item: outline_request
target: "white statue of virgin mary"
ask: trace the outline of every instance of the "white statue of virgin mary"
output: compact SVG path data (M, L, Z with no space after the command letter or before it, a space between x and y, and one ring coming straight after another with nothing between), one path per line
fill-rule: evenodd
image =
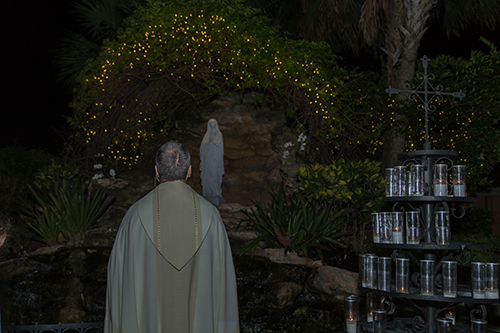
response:
M216 205L222 204L226 202L222 195L221 185L224 172L224 151L223 136L219 129L217 121L211 118L208 122L207 129L200 147L200 164L202 192L203 197Z

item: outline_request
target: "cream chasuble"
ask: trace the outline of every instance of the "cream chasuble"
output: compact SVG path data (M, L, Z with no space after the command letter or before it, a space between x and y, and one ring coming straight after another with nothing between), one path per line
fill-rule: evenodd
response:
M104 333L207 333L218 332L230 333L239 332L238 309L235 273L228 239L219 211L210 203L181 181L163 183L131 207L122 221L109 260L105 326Z

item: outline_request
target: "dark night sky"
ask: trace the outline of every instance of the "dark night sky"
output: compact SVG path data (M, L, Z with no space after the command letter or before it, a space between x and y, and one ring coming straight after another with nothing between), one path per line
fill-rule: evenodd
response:
M56 72L52 62L54 52L59 40L71 26L74 19L70 14L71 0L49 0L45 1L25 0L3 2L0 17L0 24L3 37L0 55L1 71L1 103L2 117L0 133L0 147L16 143L27 148L43 148L53 153L58 153L62 148L64 133L67 133L64 116L71 114L68 106L71 96L56 83ZM481 33L474 29L467 30L460 39L456 38L448 40L438 28L432 27L425 35L420 48L420 56L425 54L431 58L441 53L445 53L457 56L467 57L472 49L487 50L478 39L482 34L500 46L498 33Z
M54 49L65 30L70 26L71 18L68 14L71 1L60 0L37 1L33 0L20 0L16 1L7 1L2 4L0 24L3 37L0 55L1 71L1 103L2 117L0 135L0 147L16 143L27 148L43 148L56 154L62 147L63 138L58 132L64 131L63 127L65 123L64 116L69 114L68 104L70 100L70 95L64 92L56 82L56 73L52 63Z

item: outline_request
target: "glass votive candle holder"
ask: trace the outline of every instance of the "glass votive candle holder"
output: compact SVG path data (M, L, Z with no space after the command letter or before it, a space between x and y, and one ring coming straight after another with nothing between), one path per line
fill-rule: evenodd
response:
M412 196L414 183L413 179L413 175L411 171L411 169L407 169L407 175L406 179L407 183L406 186L406 190L407 196Z
M423 196L424 194L424 165L416 164L414 164L410 166L411 179L411 187L412 191L411 196Z
M377 212L371 214L372 220L372 229L373 239L373 243L380 243L381 241L381 234L382 218L382 214Z
M420 294L429 296L430 295L434 295L434 276L435 264L434 260L420 260L420 285L421 289Z
M346 329L347 333L357 333L357 328L359 320L359 311L358 298L353 296L348 296L344 298L344 305L346 325Z
M404 213L402 212L393 212L391 213L392 217L392 243L397 244L404 244L403 230L404 228Z
M445 164L437 164L435 165L434 166L434 196L447 196L448 194L448 173L447 168L449 167Z
M377 298L375 294L371 293L367 293L366 296L366 308L367 322L373 322L373 311L377 309Z
M410 262L408 258L396 258L396 271L395 278L396 292L401 293L409 293Z
M473 298L478 299L485 299L485 288L486 270L486 266L484 263L476 262L472 262L471 264L472 286Z
M360 283L362 287L366 287L366 282L365 263L365 258L367 254L359 254L358 259L358 271L359 283Z
M374 256L376 255L371 253L367 253L365 254L360 254L358 258L359 276L359 282L361 286L366 288L367 286L366 263L367 265L366 258L367 256L372 255L370 256Z
M422 232L420 224L420 215L419 211L405 211L406 225L406 244L419 244Z
M447 318L436 318L436 332L439 333L450 333L451 331L452 323L451 319Z
M451 235L450 230L450 226L449 211L435 211L435 222L436 244L439 245L446 245L450 244Z
M373 313L373 332L376 333L386 333L387 331L387 312L384 310L374 310Z
M391 212L382 212L381 215L381 243L384 243L389 244L393 242L393 229L392 224L393 224Z
M471 322L471 331L474 333L487 333L487 322L486 320L478 319L472 319Z
M387 197L391 197L395 196L395 172L394 168L386 168L385 171L385 192Z
M499 297L498 278L499 268L499 264L497 263L486 263L486 268L485 295L487 299L498 299Z
M464 165L454 165L452 168L453 190L453 195L456 197L465 197L466 195L466 166Z
M442 261L442 275L443 295L444 297L453 298L457 296L457 261Z
M392 268L391 270L392 262L392 258L388 257L379 257L378 260L378 289L384 291L391 291L391 278Z
M393 168L394 170L394 183L395 191L394 196L407 196L407 188L406 190L407 182L406 178L407 176L407 170L406 166L397 166Z
M377 281L378 271L377 267L378 265L378 256L372 254L368 254L365 258L365 267L366 284L366 288L373 289L377 289L378 285Z

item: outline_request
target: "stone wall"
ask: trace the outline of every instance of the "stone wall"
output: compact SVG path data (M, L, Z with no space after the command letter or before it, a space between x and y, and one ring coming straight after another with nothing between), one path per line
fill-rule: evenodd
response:
M285 115L279 111L272 111L267 107L257 105L256 100L262 97L255 93L248 93L243 96L235 93L231 93L220 97L212 102L209 106L201 110L199 115L178 123L175 131L171 133L170 137L184 144L189 150L192 157L193 173L189 183L198 193L202 193L199 168L200 162L200 145L207 128L208 121L212 118L216 119L224 140L224 160L225 172L222 185L222 195L228 203L238 203L245 206L262 199L265 203L269 198L270 190L278 187L282 180L280 152L282 134L285 127Z

